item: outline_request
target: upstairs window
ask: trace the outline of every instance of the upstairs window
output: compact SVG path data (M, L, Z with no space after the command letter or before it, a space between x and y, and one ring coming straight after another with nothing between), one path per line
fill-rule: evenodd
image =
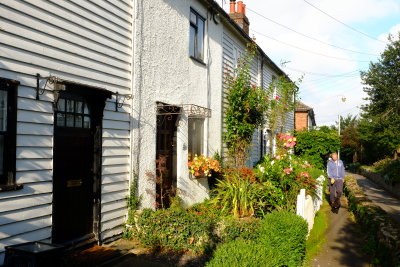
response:
M18 82L16 81L0 78L0 192L16 189L15 182L16 158L16 122L17 92Z
M190 15L190 42L189 52L190 56L196 59L203 61L204 59L204 54L203 49L204 51L204 44L203 46L204 40L204 31L205 19L192 9L191 8Z

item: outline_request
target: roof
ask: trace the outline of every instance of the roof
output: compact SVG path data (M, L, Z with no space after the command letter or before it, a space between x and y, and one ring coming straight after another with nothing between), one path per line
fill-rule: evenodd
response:
M302 112L314 111L313 110L313 108L308 106L303 103L299 101L296 106L295 111Z
M224 19L245 39L249 42L254 42L254 40L238 25L222 7L214 0L202 0L207 3L211 6L220 14L221 14ZM288 78L288 75L274 63L258 45L257 44L257 49L265 61L267 61L274 70L280 75L282 75Z

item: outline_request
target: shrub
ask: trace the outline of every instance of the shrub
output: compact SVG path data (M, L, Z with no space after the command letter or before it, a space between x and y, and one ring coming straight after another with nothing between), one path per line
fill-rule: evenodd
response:
M253 240L257 239L258 235L258 230L261 224L261 219L257 218L253 218L246 220L239 220L232 217L227 217L220 222L220 229L218 234L219 238L219 242L223 244L239 239L246 240Z
M271 181L261 182L257 180L253 170L247 169L231 169L224 175L223 179L218 180L216 187L212 192L213 197L212 202L220 206L221 206L221 213L232 212L235 217L245 217L257 214L263 214L267 211L271 210L282 204L282 190L278 188Z
M394 160L390 158L385 158L383 159L378 161L373 164L373 169L374 167L375 171L379 172L383 172L383 171L388 164Z
M315 195L317 182L316 179L321 175L325 173L308 163L304 158L289 154L281 154L272 159L270 156L266 155L261 163L257 166L256 171L260 181L269 181L273 183L275 187L282 190L283 194L281 195L282 199L277 199L277 206L290 210L294 210L295 208L298 193L301 188L306 189L308 195Z
M385 182L388 183L400 182L400 159L395 160L390 158L386 158L379 161L378 161L373 164L373 168L378 172L384 175Z
M261 225L256 233L257 237L252 240L237 239L222 245L216 249L211 260L206 266L210 267L217 266L301 266L305 253L305 244L307 232L307 222L300 217L292 213L286 212L271 212L262 220Z
M349 171L354 172L358 172L361 166L361 164L357 162L356 163L352 163L348 164L348 167Z
M213 232L215 221L213 218L206 215L200 215L194 212L180 208L173 208L154 211L149 209L143 210L137 220L136 227L136 231L134 231L134 235L143 245L154 248L160 248L158 247L169 248L175 250L189 250L201 253L206 251L214 245L216 239Z
M263 187L258 183L253 183L248 181L242 178L239 172L235 170L231 170L228 174L224 175L224 179L219 180L214 191L214 195L213 202L222 205L222 211L234 212L232 213L237 217L242 217L254 215L257 205L262 203L258 203L262 196Z

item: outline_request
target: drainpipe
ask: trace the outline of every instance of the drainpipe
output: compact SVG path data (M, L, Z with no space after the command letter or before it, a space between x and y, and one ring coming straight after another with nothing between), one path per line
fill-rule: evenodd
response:
M264 155L264 126L265 128L264 121L261 126L261 136L260 140L261 140L260 158L262 159ZM264 92L264 80L263 76L264 64L264 58L261 53L261 76L260 80L261 84L261 88Z

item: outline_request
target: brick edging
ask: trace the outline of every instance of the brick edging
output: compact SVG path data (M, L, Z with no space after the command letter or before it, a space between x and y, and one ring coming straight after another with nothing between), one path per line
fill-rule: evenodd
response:
M377 241L374 249L376 254L375 257L379 259L379 266L400 266L400 225L395 221L382 209L378 206L372 203L366 196L363 191L359 186L355 178L346 178L344 188L344 192L349 202L349 209L354 215L358 224L360 224L363 230L371 234Z

